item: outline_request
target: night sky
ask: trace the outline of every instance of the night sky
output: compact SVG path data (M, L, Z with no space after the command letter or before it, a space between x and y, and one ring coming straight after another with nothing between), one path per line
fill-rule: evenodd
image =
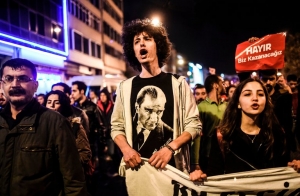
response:
M246 1L231 3L230 1L218 0L220 1L212 0L124 0L124 22L139 18L151 18L155 15L159 16L162 22L167 28L170 39L178 53L182 54L188 61L198 63L207 68L212 67L216 68L217 74L225 73L226 74L235 74L234 64L234 60L236 45L247 40L251 37L262 37L268 34L272 34L285 31L288 33L300 32L300 8L297 1L273 1Z

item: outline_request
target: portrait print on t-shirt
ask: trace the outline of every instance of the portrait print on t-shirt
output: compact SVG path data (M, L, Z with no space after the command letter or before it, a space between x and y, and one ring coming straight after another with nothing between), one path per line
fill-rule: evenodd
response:
M134 149L140 153L142 157L150 158L154 152L158 151L163 146L171 142L173 137L173 132L172 128L162 121L162 117L164 113L167 100L165 94L160 88L156 86L151 86L149 85L142 88L138 93L136 98L135 107L135 114L133 118L133 128L135 132L134 136L133 145Z

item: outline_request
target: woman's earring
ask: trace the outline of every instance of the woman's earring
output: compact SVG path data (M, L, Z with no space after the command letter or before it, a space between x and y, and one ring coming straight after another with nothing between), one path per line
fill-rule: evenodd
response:
M239 105L238 103L238 108L241 109L240 103Z

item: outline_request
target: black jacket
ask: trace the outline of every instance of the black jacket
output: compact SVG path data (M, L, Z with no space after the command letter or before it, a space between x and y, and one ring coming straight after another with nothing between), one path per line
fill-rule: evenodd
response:
M63 195L86 195L85 182L81 164L79 160L79 156L69 122L62 116L58 113L41 106L34 98L17 116L16 122L11 117L10 104L0 112L0 195L3 196L29 196L52 195L50 196Z
M281 167L286 166L289 159L288 155L284 153L285 149L283 143L283 133L274 132L274 139L273 156L270 160L270 156L265 153L265 145L264 138L262 129L259 134L251 139L240 129L236 129L233 133L231 142L228 150L223 149L218 141L217 134L214 134L212 137L211 150L209 158L208 167L206 172L208 176L219 175L223 174L240 172L253 170L256 169L262 169L276 167Z
M292 95L288 92L282 93L279 91L279 87L277 84L275 87L275 92L270 96L272 101L272 103L274 106L274 112L279 122L279 123L283 128L286 134L287 144L287 150L290 151L295 151L296 149L296 144L295 137L292 131L293 126L292 107Z

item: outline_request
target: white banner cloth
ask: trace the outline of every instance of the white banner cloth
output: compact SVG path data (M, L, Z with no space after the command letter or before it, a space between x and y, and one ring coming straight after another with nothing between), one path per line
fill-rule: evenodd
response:
M189 176L186 174L169 165L168 164L164 170L154 168L143 158L144 163L138 170L126 169L126 183L129 196L183 196L206 195L281 195L300 195L300 174L296 172L293 168L286 167L274 168L229 174L208 177L204 183L196 183L189 180Z

